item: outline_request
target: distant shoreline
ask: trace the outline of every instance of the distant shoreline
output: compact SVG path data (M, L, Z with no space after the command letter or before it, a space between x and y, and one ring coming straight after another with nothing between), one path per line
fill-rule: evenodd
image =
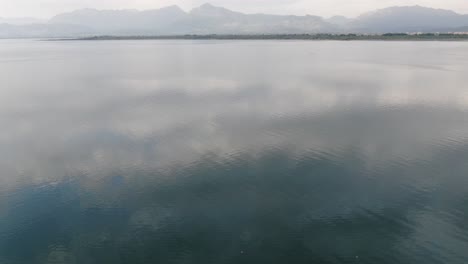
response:
M355 34L263 34L242 35L230 34L193 35L178 35L132 36L98 36L75 38L49 39L51 41L93 41L116 40L325 40L348 41L373 41L371 40L380 41L468 41L468 34L459 34L445 33L441 34L429 33L416 34L394 33L375 35Z

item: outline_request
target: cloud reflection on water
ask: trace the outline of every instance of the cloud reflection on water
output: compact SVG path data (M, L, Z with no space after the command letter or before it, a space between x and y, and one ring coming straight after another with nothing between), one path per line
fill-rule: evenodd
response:
M22 42L18 47L4 42L1 52L29 59L0 61L0 119L3 125L0 135L0 196L0 261L17 261L21 263L147 263L158 258L177 263L197 263L278 262L293 260L297 262L350 263L358 256L363 263L387 263L420 261L436 263L445 259L466 261L468 257L462 248L467 245L466 172L468 133L467 94L463 86L468 80L461 70L466 68L468 50L465 43L291 42L114 42Z

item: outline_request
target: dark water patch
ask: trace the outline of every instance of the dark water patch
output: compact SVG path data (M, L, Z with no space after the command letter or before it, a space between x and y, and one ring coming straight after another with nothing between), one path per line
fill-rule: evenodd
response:
M103 180L81 184L62 183L52 186L25 188L10 197L8 203L14 206L3 222L9 232L2 236L2 256L8 260L32 263L39 263L59 246L67 256L77 262L90 261L94 263L146 263L163 259L170 263L188 262L195 263L202 260L208 263L235 263L239 261L253 263L269 261L279 263L287 260L299 263L321 262L330 263L344 263L405 262L409 260L400 247L405 244L416 246L422 242L412 241L420 229L419 215L432 212L439 205L436 197L442 195L453 202L461 199L458 204L447 203L437 210L465 210L462 198L437 189L424 192L417 191L421 182L409 182L406 175L400 175L392 168L380 171L378 176L371 178L362 161L353 159L353 150L333 159L318 155L298 159L289 152L277 151L255 157L244 153L231 160L205 159L172 175L165 175L165 181L153 180L161 177L160 172L123 172L136 182L126 182L125 188L120 188L122 176L109 175ZM432 246L421 244L422 249L415 252L419 261L439 263L423 252L435 250L444 241L434 241ZM440 172L408 163L402 172L424 175L423 179ZM464 171L452 166L453 170L448 180L462 176ZM457 256L466 259L465 252L454 249ZM451 215L449 220L465 219Z

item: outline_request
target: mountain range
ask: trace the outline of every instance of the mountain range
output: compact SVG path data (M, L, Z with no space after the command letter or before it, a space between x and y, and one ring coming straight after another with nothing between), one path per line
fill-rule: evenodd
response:
M421 32L441 32L464 31L468 28L468 15L459 14L453 11L416 6L391 7L370 12L354 18L350 18L339 16L328 18L310 15L300 16L288 15L246 14L207 4L187 12L176 6L171 6L159 9L142 11L134 10L107 10L83 9L60 14L46 21L26 18L20 19L0 19L0 38L41 37L79 37L97 35L119 35L123 36L136 35L171 35L194 34L303 34L326 33L388 33Z

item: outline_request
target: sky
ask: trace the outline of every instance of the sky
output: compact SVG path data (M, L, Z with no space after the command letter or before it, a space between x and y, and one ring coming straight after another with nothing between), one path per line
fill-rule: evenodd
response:
M468 0L0 0L0 17L26 17L49 18L56 14L83 8L110 9L137 9L141 10L158 8L170 5L177 5L186 10L190 10L192 8L207 2L234 10L249 13L262 13L303 15L307 14L328 17L335 15L342 15L350 17L354 17L362 13L376 9L392 6L418 5L436 8L450 9L459 13L468 14Z

